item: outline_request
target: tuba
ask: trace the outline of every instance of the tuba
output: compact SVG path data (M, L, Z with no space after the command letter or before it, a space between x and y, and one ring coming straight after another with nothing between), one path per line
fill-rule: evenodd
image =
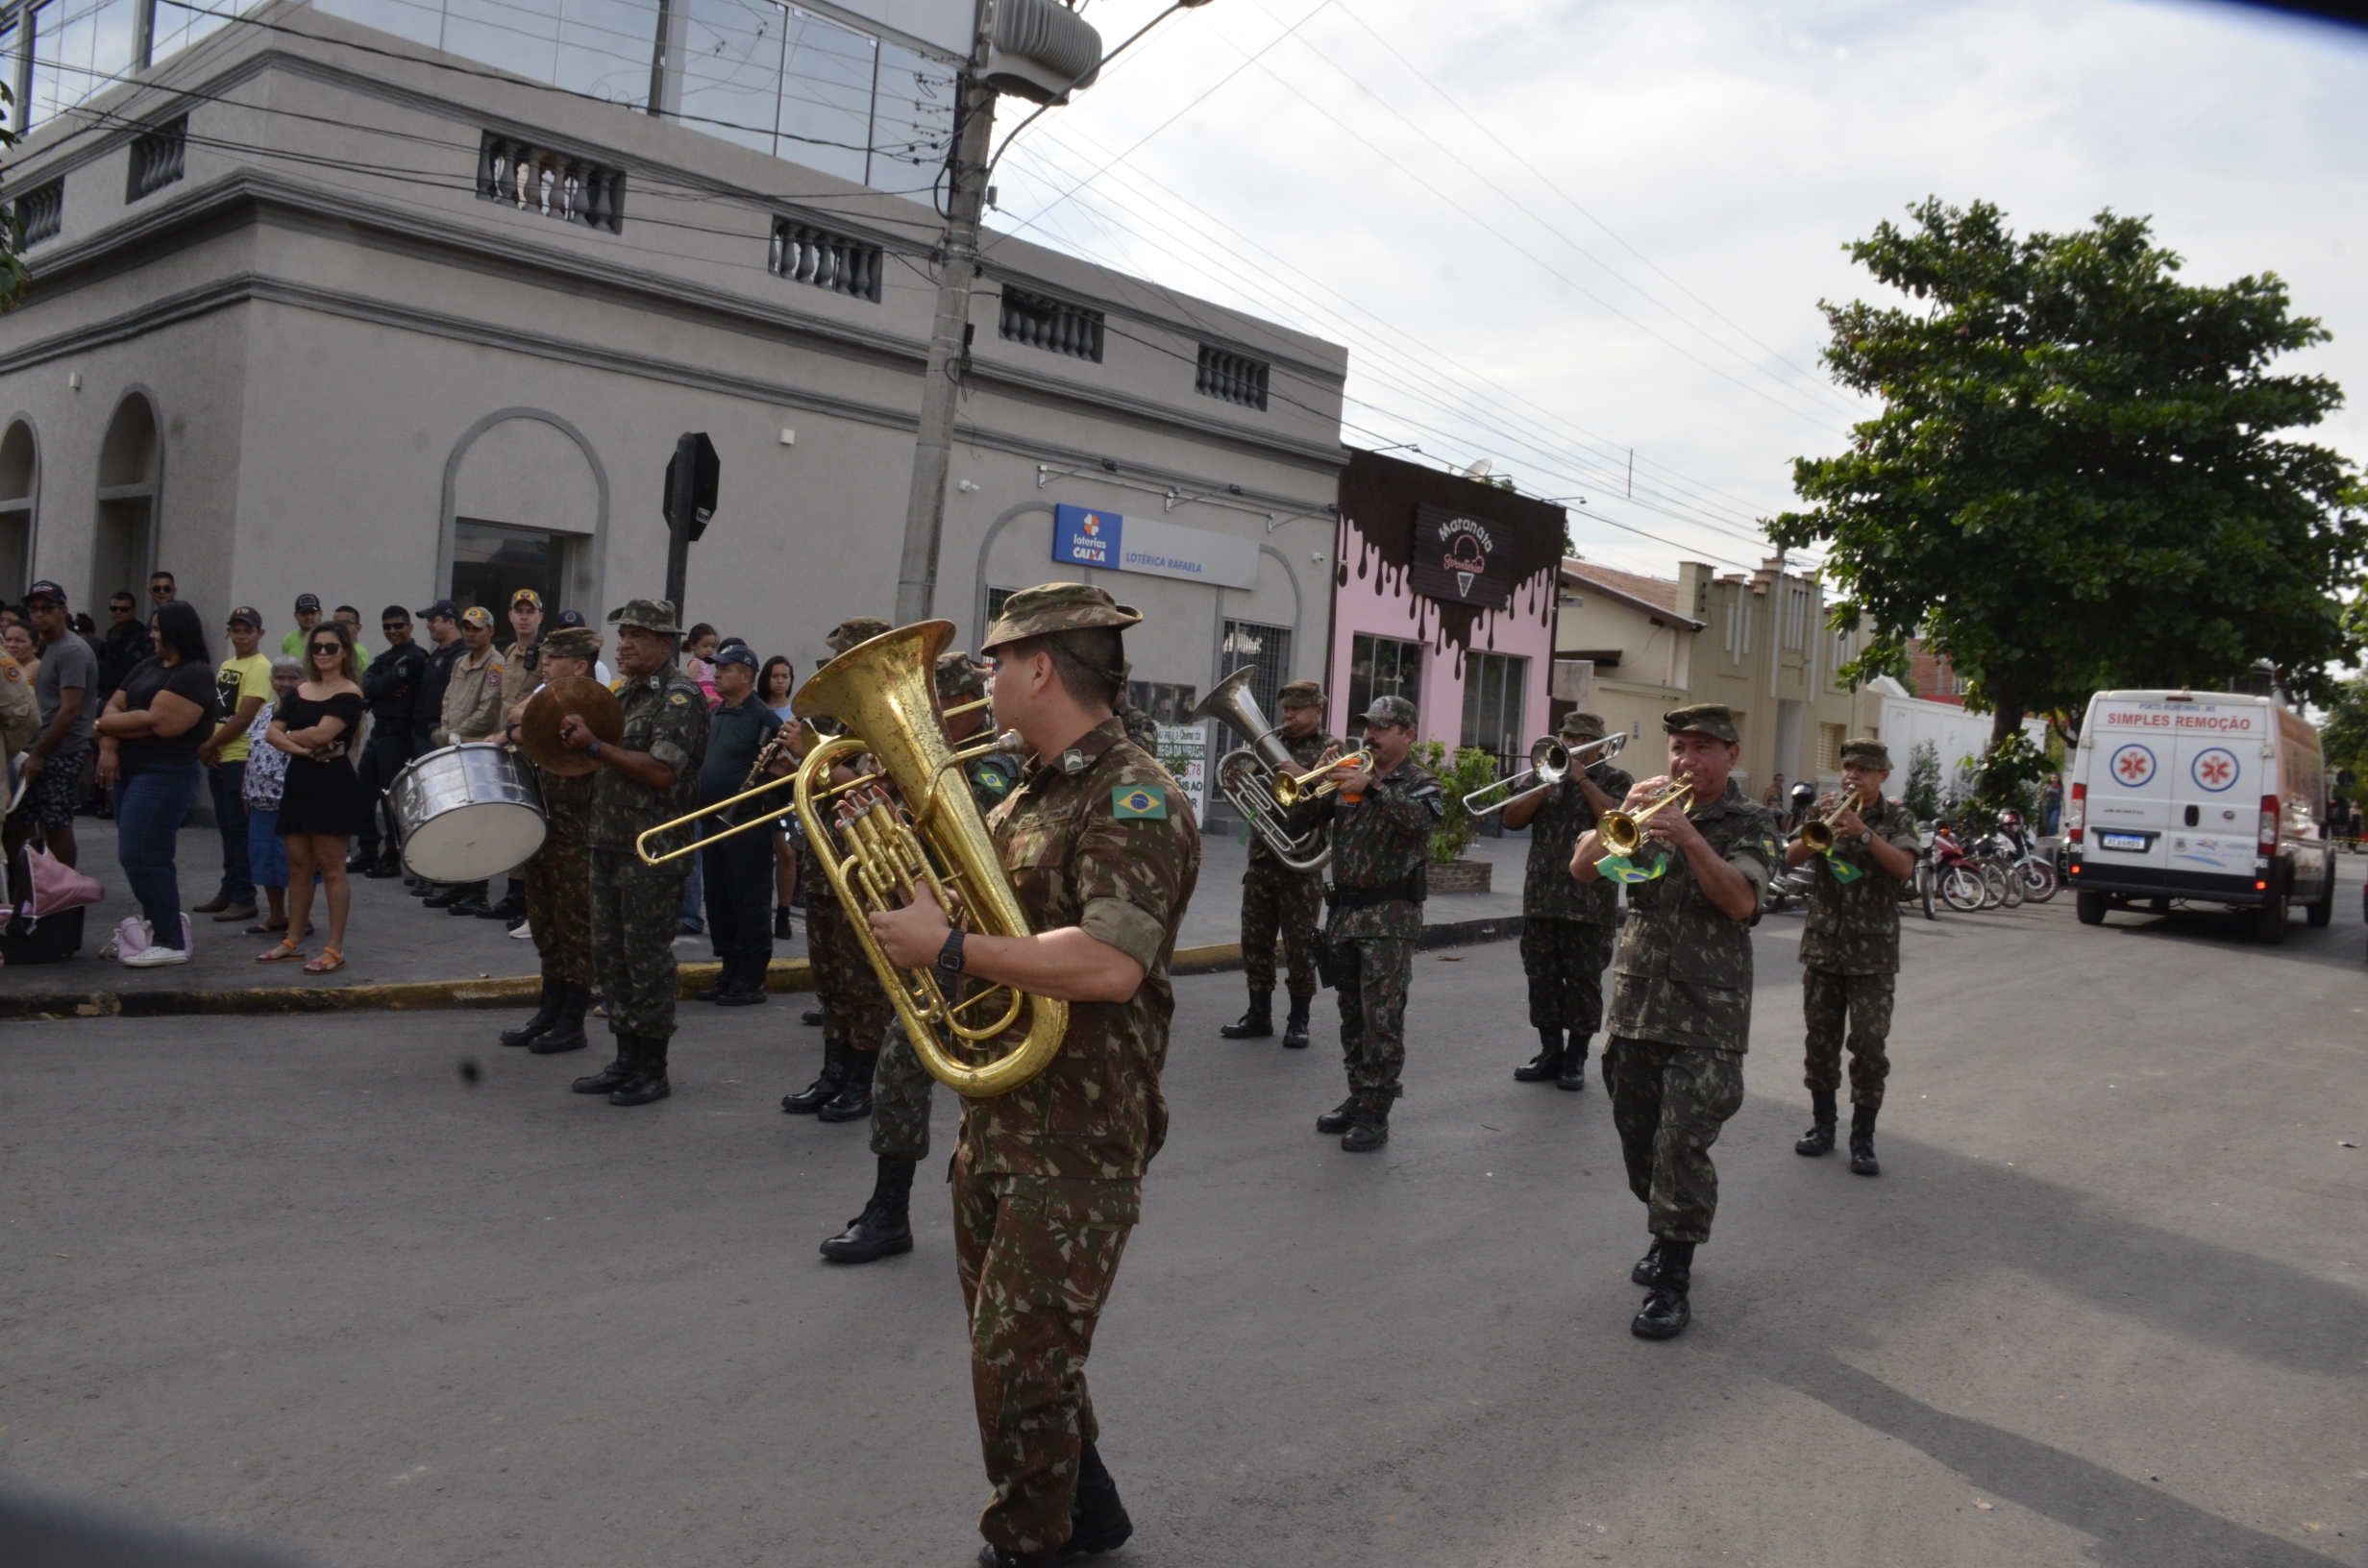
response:
M1068 1004L1001 986L977 988L969 996L945 992L931 968L900 969L891 962L869 928L865 914L902 906L925 885L955 923L969 932L1020 938L1033 934L960 768L963 755L947 744L934 690L934 662L954 636L951 622L927 621L893 630L850 649L815 674L794 694L792 709L801 718L840 720L848 732L809 748L795 777L795 807L820 868L842 904L921 1061L936 1078L966 1097L992 1097L1021 1087L1048 1067L1067 1033ZM832 769L869 753L877 772L843 785L829 784ZM894 798L872 786L892 785ZM999 1048L1016 1032L1017 1046Z
M1268 722L1246 687L1256 669L1248 665L1223 679L1188 716L1191 722L1216 717L1250 743L1226 753L1218 762L1216 777L1221 790L1288 869L1310 872L1325 866L1331 853L1320 827L1295 836L1284 822L1285 792L1297 798L1296 764L1274 728ZM1319 776L1339 764L1329 764L1310 777ZM1284 779L1295 783L1277 788Z

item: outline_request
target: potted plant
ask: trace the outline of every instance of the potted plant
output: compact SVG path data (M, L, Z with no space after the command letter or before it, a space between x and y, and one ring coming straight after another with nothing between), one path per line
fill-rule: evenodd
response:
M1463 797L1495 781L1497 765L1492 755L1477 747L1459 747L1449 762L1444 742L1425 740L1413 748L1418 761L1439 780L1445 795L1445 814L1432 835L1429 847L1429 890L1433 893L1485 893L1492 890L1492 863L1461 858L1480 833L1477 821L1463 807Z

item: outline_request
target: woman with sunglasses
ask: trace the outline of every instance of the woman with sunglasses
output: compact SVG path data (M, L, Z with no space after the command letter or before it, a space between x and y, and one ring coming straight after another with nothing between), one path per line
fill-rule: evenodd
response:
M287 932L278 945L258 956L261 964L306 959L297 935L308 929L315 871L328 896L330 936L321 955L303 964L306 974L326 974L341 968L351 895L346 868L347 841L358 828L364 804L350 752L365 710L350 631L339 622L325 621L310 630L304 645L307 678L277 705L266 737L270 747L288 755L277 825L288 859Z
M777 940L791 940L791 911L797 889L798 854L787 831L775 831L777 906L774 913L774 934ZM766 660L759 678L757 698L779 723L795 723L790 704L796 682L794 662L777 653ZM785 811L779 821L784 830L790 818Z

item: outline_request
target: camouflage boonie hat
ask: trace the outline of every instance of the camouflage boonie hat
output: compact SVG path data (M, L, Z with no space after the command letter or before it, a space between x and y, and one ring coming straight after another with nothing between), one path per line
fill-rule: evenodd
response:
M586 660L596 659L601 650L604 639L601 633L588 627L564 627L547 634L541 641L541 653L547 657L579 658Z
M631 626L661 635L678 636L680 632L674 606L666 600L632 599L619 609L609 612L605 621L611 625Z
M1692 732L1704 734L1731 745L1739 745L1739 734L1730 708L1726 705L1706 703L1688 706L1666 712L1663 717L1665 731L1670 734Z
M949 705L979 698L986 695L987 670L961 650L950 650L940 655L936 662L934 675L936 693L940 702Z
M1856 762L1870 768L1886 772L1892 768L1887 746L1873 737L1857 737L1845 741L1840 747L1840 760L1844 763Z
M1577 739L1602 739L1607 733L1606 721L1599 715L1575 710L1565 716L1559 726L1559 734L1564 737Z
M1402 697L1389 695L1374 698L1360 720L1365 723L1412 728L1418 722L1418 710L1414 703Z
M1325 702L1324 695L1319 683L1312 680L1287 682L1280 688L1277 697L1278 706L1284 709L1323 706Z
M1015 592L1006 600L999 615L980 641L983 651L1026 638L1061 631L1107 626L1122 629L1141 621L1140 611L1118 602L1103 589L1076 583L1054 582Z
M841 623L826 635L825 641L834 653L842 653L862 643L885 634L894 629L890 623L876 617L854 617Z

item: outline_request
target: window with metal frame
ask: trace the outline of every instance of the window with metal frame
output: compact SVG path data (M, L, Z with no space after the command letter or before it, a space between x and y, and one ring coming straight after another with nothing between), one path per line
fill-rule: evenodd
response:
M1383 696L1399 696L1419 705L1423 646L1419 643L1362 633L1352 636L1347 723L1353 733L1372 700Z
M1144 681L1130 681L1127 690L1128 702L1150 717L1156 724L1180 727L1189 722L1189 716L1196 701L1196 688L1190 684Z
M1288 628L1228 619L1224 625L1221 649L1221 674L1227 676L1246 663L1255 668L1247 688L1270 723L1280 723L1279 689L1291 679L1293 632Z
M1506 654L1475 652L1466 655L1461 746L1478 747L1499 758L1500 766L1508 766L1512 758L1526 756L1528 738L1523 733L1527 658Z

